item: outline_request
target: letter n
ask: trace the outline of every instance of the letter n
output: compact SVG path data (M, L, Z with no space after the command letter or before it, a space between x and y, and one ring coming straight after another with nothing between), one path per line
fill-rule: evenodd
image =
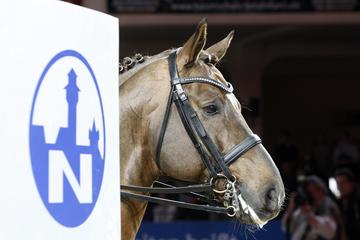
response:
M80 203L92 203L92 156L88 154L80 154L80 167L79 182L77 179L63 151L59 150L49 150L49 166L48 199L49 203L64 203L64 176L67 179L75 195Z

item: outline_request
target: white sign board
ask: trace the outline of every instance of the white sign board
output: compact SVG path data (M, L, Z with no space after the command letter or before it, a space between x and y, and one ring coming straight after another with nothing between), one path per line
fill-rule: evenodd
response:
M118 20L108 15L59 1L26 0L22 1L2 0L0 5L0 182L0 239L35 239L40 240L59 239L120 239L119 144L118 70L119 37L118 32Z

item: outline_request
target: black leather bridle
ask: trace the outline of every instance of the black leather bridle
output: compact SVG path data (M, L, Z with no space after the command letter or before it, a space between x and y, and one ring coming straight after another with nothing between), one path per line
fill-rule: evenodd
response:
M175 103L177 109L183 125L193 144L210 174L210 179L208 183L191 185L183 187L176 187L160 182L157 183L166 187L144 187L129 185L121 185L121 196L124 198L133 198L158 203L174 205L175 206L220 213L225 213L230 216L234 216L238 208L232 205L235 197L233 196L236 191L235 186L236 179L229 169L229 167L236 159L255 146L261 144L261 140L257 135L252 134L247 137L239 144L235 146L227 153L223 156L208 134L192 106L182 85L197 83L209 84L227 93L232 93L234 87L229 83L226 85L208 77L190 77L180 78L178 72L176 64L177 50L175 50L168 57L171 86L170 92L156 148L156 163L160 169L160 154L171 110L172 103ZM134 193L134 192L151 193L163 193L170 194L189 193L201 199L205 200L208 204L204 205L177 201ZM228 199L230 203L225 207L221 206L219 202L215 199L211 199L195 192L212 192L229 194ZM220 178L227 181L225 190L215 190L215 182Z

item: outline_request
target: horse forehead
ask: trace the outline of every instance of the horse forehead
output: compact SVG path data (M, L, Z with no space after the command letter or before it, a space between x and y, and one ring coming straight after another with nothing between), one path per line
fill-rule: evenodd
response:
M189 86L190 88L189 87L191 97L193 97L199 101L199 102L206 101L210 101L216 98L223 98L224 100L224 93L219 89L211 85L202 83L197 83L199 84L193 84Z

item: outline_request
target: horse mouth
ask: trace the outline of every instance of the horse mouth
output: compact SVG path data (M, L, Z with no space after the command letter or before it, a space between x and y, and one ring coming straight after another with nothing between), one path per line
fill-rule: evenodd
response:
M237 195L237 197L238 201L237 206L235 213L236 218L240 220L242 222L254 225L258 227L258 228L262 228L268 221L261 220L261 219L256 212L245 200L241 193Z
M241 223L253 225L260 229L269 221L267 220L262 220L261 218L251 205L247 202L245 198L238 188L234 188L232 195L230 193L230 197L225 195L222 197L224 206L228 208L229 209L229 213L228 215L232 217L236 217Z
M244 224L252 225L260 229L272 219L276 217L280 210L284 197L281 197L280 190L279 196L273 197L270 203L265 201L268 199L263 199L260 197L264 195L261 190L259 193L253 189L250 189L247 185L240 181L234 180L233 181L229 180L225 177L216 182L215 183L215 187L213 190L218 201L227 209L227 216L235 218Z

